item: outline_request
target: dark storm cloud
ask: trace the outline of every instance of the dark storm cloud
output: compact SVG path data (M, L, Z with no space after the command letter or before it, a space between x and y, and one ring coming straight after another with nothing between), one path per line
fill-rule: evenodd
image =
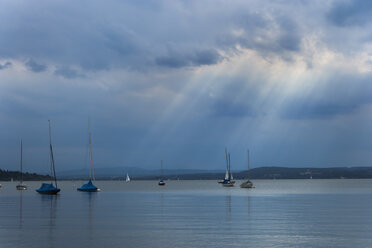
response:
M216 50L208 49L209 50L196 51L189 54L180 54L176 52L170 52L170 55L156 58L155 60L158 65L168 67L174 68L178 68L188 66L193 66L210 65L218 63L222 58Z
M12 65L12 63L8 61L8 62L3 63L5 64L0 64L0 70L8 68Z
M361 25L371 22L372 10L372 2L367 0L354 0L352 1L335 1L333 6L328 13L326 17L328 21L337 26L343 27Z
M301 49L302 36L304 35L296 23L296 21L289 16L285 16L274 13L268 16L263 15L259 15L255 13L245 13L235 16L231 21L231 26L242 34L234 35L226 33L220 33L217 37L216 41L220 49L227 51L234 51L237 46L256 51L262 56L267 58L272 57L277 55L283 59L287 60L290 55L294 53L299 53Z
M40 64L33 60L34 59L29 59L25 64L31 71L36 72L42 72L46 70L47 68L47 66L43 64Z
M239 45L245 48L256 50L265 56L269 54L282 54L300 51L302 34L291 15L283 14L279 11L265 13L265 4L261 6L242 2L232 5L221 2L221 7L217 7L213 2L199 2L195 1L179 2L155 1L146 7L142 2L132 1L119 2L110 1L106 4L96 1L92 1L83 8L77 2L67 2L19 3L15 2L7 4L0 13L5 21L0 22L0 57L29 57L33 58L27 66L34 70L42 70L42 64L38 67L35 63L39 61L56 66L71 65L78 66L86 70L105 70L115 67L139 70L147 70L154 66L163 66L172 68L189 67L195 67L219 63L222 59L220 51L227 54ZM244 29L244 34L240 36L234 36L232 29ZM167 48L169 43L174 44L175 51L169 52Z

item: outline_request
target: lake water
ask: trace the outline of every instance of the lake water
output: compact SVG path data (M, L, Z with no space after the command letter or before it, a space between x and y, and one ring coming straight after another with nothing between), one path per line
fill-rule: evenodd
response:
M166 187L158 187L156 181L133 181L129 183L121 181L97 181L96 185L103 190L98 193L87 193L75 191L83 182L58 182L62 192L57 196L40 195L34 191L40 186L40 182L27 182L29 189L25 191L19 191L15 189L16 182L1 182L3 187L0 191L0 248L59 247L63 248L80 247L111 247L149 247L153 248L162 247L214 247L354 247L372 247L372 180L312 180L255 180L256 189L224 188L215 181L167 181Z

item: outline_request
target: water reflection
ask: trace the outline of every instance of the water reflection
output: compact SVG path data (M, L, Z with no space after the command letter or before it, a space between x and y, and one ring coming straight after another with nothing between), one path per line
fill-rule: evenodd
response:
M57 213L57 206L60 195L41 195L42 209L45 214L45 218L49 221L45 223L48 230L46 239L47 241L47 246L51 248L55 247L55 243L57 239L58 240L55 236L56 223Z
M247 211L248 217L250 217L251 207L251 198L249 194L247 197Z
M19 229L22 229L23 227L23 192L21 189L19 192L20 196L19 201Z
M226 216L225 214L226 218L226 222L231 222L231 195L227 195L225 198L225 204Z
M89 192L85 194L84 193L84 198L87 197L88 199L88 238L89 244L88 242L88 247L93 247L94 245L94 239L95 235L94 230L94 224L95 218L94 220L95 206L95 200L97 196L97 193L95 192Z

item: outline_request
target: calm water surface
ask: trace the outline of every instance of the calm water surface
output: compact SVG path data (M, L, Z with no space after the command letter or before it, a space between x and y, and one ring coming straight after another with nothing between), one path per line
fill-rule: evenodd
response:
M98 193L87 193L75 191L83 182L60 182L61 194L57 196L43 196L35 192L41 182L28 182L29 189L25 191L15 190L16 182L1 182L3 187L0 191L0 248L81 247L155 247L286 247L372 247L372 180L255 180L256 189L225 188L213 181L168 181L166 187L159 187L155 181L133 181L129 183L121 181L97 181L97 185L103 190Z

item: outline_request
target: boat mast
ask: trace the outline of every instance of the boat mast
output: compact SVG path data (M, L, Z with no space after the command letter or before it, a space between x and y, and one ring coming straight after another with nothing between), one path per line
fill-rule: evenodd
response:
M161 180L163 180L163 160L161 160Z
M249 172L250 168L250 156L249 149L247 150L248 162L248 169L247 173L248 177L248 181L250 178L250 170Z
M89 176L91 180L95 181L95 177L93 163L92 146L91 132L90 123L90 118L88 122L89 136L89 157L90 161Z
M229 178L227 179L231 180L231 173L230 168L231 164L230 157L230 153L229 151L228 158L228 168Z
M23 153L22 148L22 140L21 138L21 157L20 162L21 176L20 184L24 183L23 182L23 175L22 170L23 172L22 167L23 167L22 164L23 164L22 157L23 154L22 153Z
M50 140L49 138L50 144L50 155L51 163L51 167L54 177L56 188L57 186L57 182L55 170L54 159L52 145L51 133L51 129L50 120L48 120L49 126L49 136Z

